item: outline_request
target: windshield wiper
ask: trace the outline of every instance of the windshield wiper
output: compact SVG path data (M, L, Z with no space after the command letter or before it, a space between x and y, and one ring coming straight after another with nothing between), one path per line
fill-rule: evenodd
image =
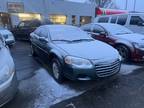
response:
M69 40L60 39L58 40L51 40L54 41L60 41L69 42L73 42Z
M78 39L76 40L72 40L72 42L76 42L83 41L95 41L92 39Z

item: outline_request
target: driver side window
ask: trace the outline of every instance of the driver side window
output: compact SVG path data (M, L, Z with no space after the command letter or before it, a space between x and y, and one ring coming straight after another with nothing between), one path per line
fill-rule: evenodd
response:
M48 31L43 28L44 27L39 27L39 28L35 30L35 34L39 36L39 37L43 37L48 38Z
M105 33L105 30L101 27L97 25L94 25L92 31L94 33L99 36L100 36L101 33Z
M44 29L42 29L41 32L41 34L39 34L43 37L48 38L48 31Z

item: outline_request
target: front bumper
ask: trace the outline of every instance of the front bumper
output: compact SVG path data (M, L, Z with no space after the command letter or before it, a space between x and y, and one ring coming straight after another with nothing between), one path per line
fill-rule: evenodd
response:
M135 62L140 61L144 61L144 50L138 49L134 49L136 50L132 53L132 57L131 57L133 61L137 61Z
M92 67L94 68L88 69L83 69L73 68L69 66L64 66L63 69L64 69L63 72L65 73L63 73L66 78L67 76L67 78L72 80L91 79L101 78L108 77L112 76L116 74L120 71L121 66L121 62L119 60L117 63L110 65L112 64L102 65L100 66L102 67L96 66Z
M9 78L10 79L1 85L0 86L0 108L2 106L11 100L15 95L17 91L18 82L17 81L16 75L14 72L13 75Z

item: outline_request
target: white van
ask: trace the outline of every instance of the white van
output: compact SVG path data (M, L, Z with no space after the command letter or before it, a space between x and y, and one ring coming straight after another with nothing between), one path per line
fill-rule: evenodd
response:
M94 21L94 22L99 23L112 23L119 24L128 28L134 32L144 34L144 13L127 13L125 14L119 14L111 15L97 16Z

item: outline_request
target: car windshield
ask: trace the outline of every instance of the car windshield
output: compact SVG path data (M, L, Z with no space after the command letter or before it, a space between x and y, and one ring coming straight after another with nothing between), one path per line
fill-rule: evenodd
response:
M90 35L89 35L85 32L81 30L82 29L75 27L65 26L63 27L52 27L48 30L50 30L51 40L54 41L63 41L72 42L87 41L92 41L93 40Z
M127 34L131 34L134 33L130 30L122 26L118 25L112 25L114 24L107 25L107 24L103 26L111 35L118 35Z

